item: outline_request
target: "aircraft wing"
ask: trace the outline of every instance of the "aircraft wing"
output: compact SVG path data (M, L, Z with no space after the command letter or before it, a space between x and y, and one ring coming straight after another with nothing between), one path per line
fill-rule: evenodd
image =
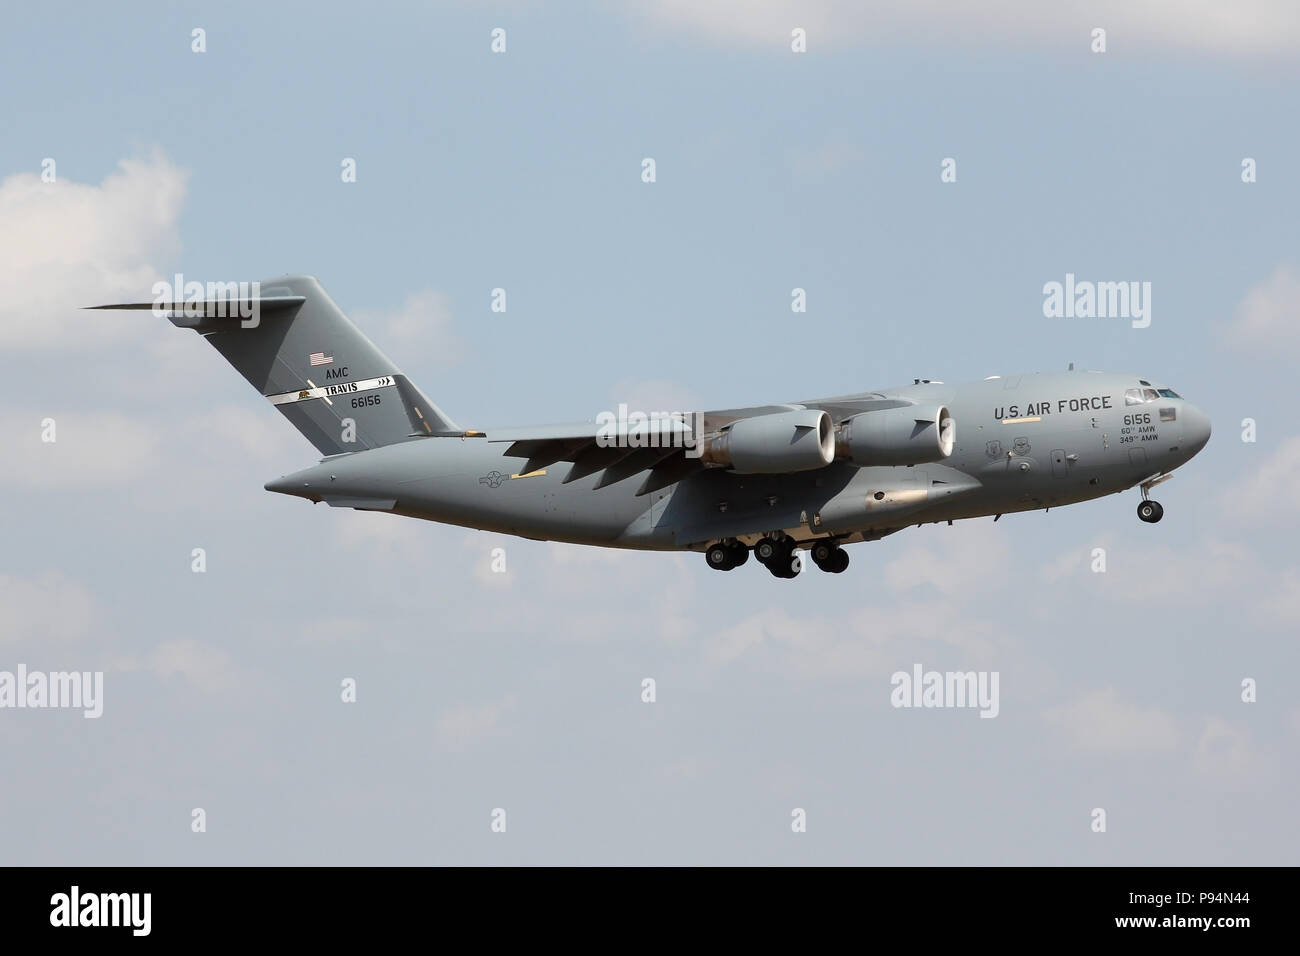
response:
M804 402L713 410L683 419L665 418L630 426L627 421L605 424L590 422L487 430L482 436L492 443L509 442L506 455L528 459L519 471L524 474L564 462L572 463L563 481L567 483L603 471L594 488L602 488L641 473L647 473L636 495L644 495L671 485L703 469L703 465L686 445L694 435L692 425L698 425L701 435L710 434L737 420L807 408L824 409L837 422L863 412L913 405L912 401L872 392Z
M837 423L860 413L908 406L916 404L913 399L889 396L879 393L861 394L805 401L797 404L805 407L826 410Z
M703 427L706 434L742 418L748 418L802 409L813 409L826 410L836 424L846 419L863 412L902 407L916 404L912 399L888 396L881 393L863 393L852 395L802 401L793 403L714 410L703 412Z
M648 472L636 495L644 495L679 481L703 467L686 446L694 434L689 423L676 419L659 419L639 425L620 422L605 424L595 422L487 430L485 437L491 442L508 442L507 456L527 458L522 474L563 462L572 463L563 481L570 482L603 471L594 488L602 488L643 472Z

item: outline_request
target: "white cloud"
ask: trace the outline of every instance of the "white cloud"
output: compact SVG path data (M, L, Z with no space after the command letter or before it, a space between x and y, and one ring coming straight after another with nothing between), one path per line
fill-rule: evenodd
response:
M1107 601L1147 608L1188 609L1208 607L1232 609L1238 623L1249 622L1252 627L1285 628L1300 622L1300 567L1265 557L1252 543L1244 543L1209 534L1190 546L1140 545L1129 542L1108 547L1108 573L1094 575L1083 569L1077 573ZM1219 508L1227 533L1239 531L1233 512Z
M50 572L36 577L19 577L0 574L0 646L29 642L31 646L49 642L74 640L88 634L96 617L93 597L82 586L58 572Z
M1107 573L1093 576L1098 588L1107 598L1142 605L1182 606L1212 604L1237 595L1261 570L1256 555L1246 546L1213 535L1198 540L1195 547L1176 547L1160 544L1135 544L1131 541L1107 549Z
M1286 725L1293 736L1300 738L1300 708L1294 708L1287 713Z
M888 696L887 675L918 660L942 662L944 667L989 662L1001 640L998 628L964 614L959 600L921 600L889 606L873 605L868 616L855 609L843 614L812 617L793 617L782 607L770 607L744 618L730 626L705 633L701 639L706 664L723 668L744 659L761 669L814 681L841 682L847 680L879 678L882 695Z
M1223 491L1221 512L1229 519L1229 524L1265 525L1271 527L1300 521L1300 500L1288 492L1300 467L1300 435L1284 439L1272 454L1267 457L1247 475Z
M659 412L691 412L702 410L701 399L695 390L681 383L668 380L641 380L626 379L616 382L610 391L611 407L607 410L616 411L619 403L627 404L629 413L639 411L644 413Z
M1224 336L1233 346L1244 351L1276 357L1300 355L1300 285L1300 272L1290 265L1284 264L1279 266L1269 278L1251 288L1235 310L1232 322L1224 329Z
M158 427L114 413L61 410L0 413L0 434L7 444L5 468L0 470L0 484L40 489L88 484L105 485L118 484L152 473L158 469ZM53 419L55 442L42 441L45 418Z
M165 507L191 505L195 497L209 490L218 490L232 478L258 483L303 463L301 441L274 409L216 406L174 419L135 418L112 412L58 410L31 410L0 413L0 433L7 445L6 467L0 470L0 484L42 491L90 485L98 488L134 482L163 472L190 473L184 488L165 485L155 490L148 502ZM55 442L43 441L46 418L53 420Z
M304 444L280 412L264 405L252 409L238 406L220 406L203 410L187 419L181 434L191 438L198 447L194 450L224 462L233 459L238 462L241 472L270 469L288 462L303 461ZM237 377L232 382L232 389L238 389L242 383Z
M428 289L411 293L397 309L389 312L365 311L357 313L355 320L359 328L402 367L431 364L445 366L459 362L463 350L454 331L450 301L444 294Z
M157 318L150 312L90 312L85 315L113 317L121 324L121 333L137 338L129 345L131 361L104 362L94 371L97 390L146 404L159 404L159 396L168 396L170 406L189 399L208 403L213 397L233 399L253 391L243 379L213 347L194 331L177 329L166 319ZM131 293L132 297L148 297L149 290L146 286Z
M1194 764L1198 773L1210 778L1226 789L1257 790L1273 772L1274 768L1272 761L1256 750L1252 742L1250 731L1245 727L1217 717L1208 717L1196 746Z
M388 514L347 509L332 509L321 518L330 521L332 533L337 537L341 552L363 552L375 555L384 555L403 562L424 559L431 544L428 523L404 517Z
M790 155L790 163L797 178L804 181L815 181L820 180L842 170L858 164L864 159L864 153L858 148L840 140L830 140L814 148L793 150Z
M509 698L498 704L490 704L479 708L462 707L441 715L436 722L435 731L437 742L441 749L453 751L463 751L475 744L499 732L500 721L514 706L514 698Z
M1235 56L1279 55L1300 51L1300 7L1291 0L1238 0L1232 4L1213 0L1098 0L1046 3L1036 0L988 0L982 3L954 3L950 0L890 0L869 4L854 0L640 0L619 6L665 28L727 44L754 46L789 53L792 28L801 27L807 31L809 56L821 50L864 44L978 44L995 48L1037 46L1059 49L1063 44L1088 52L1091 30L1099 25L1107 30L1109 49L1131 53L1153 50L1205 52Z
M706 658L712 666L724 666L780 640L782 636L796 629L801 629L809 626L807 622L795 622L783 609L773 608L750 616L725 629L712 633L707 637L704 645Z
M1042 566L1039 572L1039 578L1044 582L1053 584L1090 572L1093 560L1090 548L1077 547L1059 555Z
M220 692L238 686L242 679L230 656L223 650L193 639L178 639L161 643L143 659L126 658L116 663L114 670L125 672L144 670L166 680L178 677L205 692Z
M891 590L897 593L919 588L919 593L952 597L970 597L1001 586L1005 578L1005 568L1010 559L1009 535L1016 534L1004 525L995 525L991 519L962 522L951 527L927 525L920 529L908 528L884 541L878 548L897 549L906 542L906 547L884 567L884 579Z
M1112 687L1085 695L1069 705L1049 710L1044 714L1048 720L1061 726L1078 748L1088 751L1122 754L1171 752L1178 747L1179 736L1174 717L1156 707L1143 708L1124 702Z
M123 300L139 301L161 274L157 264L173 256L179 247L176 224L185 195L187 174L158 152L145 159L126 159L98 185L80 184L61 178L46 184L37 172L11 175L0 182L0 260L6 265L0 272L0 347L14 348L96 346L138 333L143 326L125 314L73 311L85 306Z
M1265 620L1292 627L1300 624L1300 568L1288 567L1278 570L1277 586L1267 588L1260 601L1259 616Z

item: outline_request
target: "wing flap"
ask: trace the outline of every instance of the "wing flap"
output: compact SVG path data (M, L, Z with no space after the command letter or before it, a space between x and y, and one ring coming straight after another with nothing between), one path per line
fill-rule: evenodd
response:
M636 492L636 496L643 496L676 483L702 470L703 466L698 458L691 458L682 453L668 457L654 466Z
M593 488L600 489L624 480L653 467L668 456L677 454L678 449L637 449L621 460L607 467Z

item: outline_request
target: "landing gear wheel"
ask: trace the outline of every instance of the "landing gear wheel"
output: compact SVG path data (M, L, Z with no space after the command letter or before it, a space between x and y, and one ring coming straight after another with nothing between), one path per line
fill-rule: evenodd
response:
M735 558L731 547L721 543L710 546L706 552L706 560L711 568L724 571L731 570L736 566Z
M792 540L789 545L779 547L776 553L766 564L769 570L775 577L790 579L797 577L802 571L803 564L802 559L795 549Z
M730 547L732 562L732 567L739 567L747 562L750 553L748 547L741 543L737 542Z
M820 570L830 573L841 573L848 567L849 561L848 553L834 541L824 540L815 543L810 551L811 558Z
M754 545L754 554L757 559L765 565L769 565L779 554L781 550L781 543L775 539L770 537L763 537Z
M1144 500L1138 504L1137 513L1140 520L1149 523L1155 523L1160 521L1164 513L1164 509L1158 502L1151 500Z
M825 540L821 540L814 543L810 551L810 556L812 560L817 566L823 570L828 570L827 566L838 549L837 545L833 541Z

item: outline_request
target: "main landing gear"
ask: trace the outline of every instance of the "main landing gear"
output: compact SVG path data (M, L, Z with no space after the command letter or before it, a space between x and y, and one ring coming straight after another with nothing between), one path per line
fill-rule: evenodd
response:
M719 570L729 571L746 563L749 556L749 550L744 544L734 541L729 542L720 542L710 547L706 552L706 559L710 567Z
M819 540L811 547L810 556L820 570L831 573L842 573L849 565L849 554L833 540Z
M775 577L789 579L797 577L803 569L802 557L796 551L794 539L787 536L782 538L764 537L759 540L754 547L755 556L769 571Z
M795 540L787 536L777 537L765 536L754 545L753 552L758 561L775 577L789 579L797 577L803 569L803 560L797 550ZM810 549L810 558L819 569L831 573L842 573L849 565L849 554L833 539L818 539ZM706 559L710 567L720 570L730 570L745 563L749 555L749 549L739 541L720 541L706 550Z

